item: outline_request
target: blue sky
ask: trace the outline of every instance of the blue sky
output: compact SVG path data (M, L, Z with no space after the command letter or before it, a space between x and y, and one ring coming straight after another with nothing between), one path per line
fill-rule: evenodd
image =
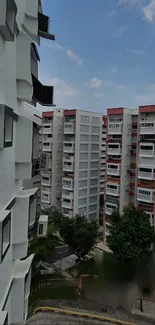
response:
M50 16L50 31L56 35L55 42L42 39L39 50L41 58L40 69L40 78L44 83L53 85L55 86L54 97L54 101L58 108L79 108L104 113L108 107L117 107L122 106L131 108L135 108L144 104L155 104L155 0L44 0L44 13Z

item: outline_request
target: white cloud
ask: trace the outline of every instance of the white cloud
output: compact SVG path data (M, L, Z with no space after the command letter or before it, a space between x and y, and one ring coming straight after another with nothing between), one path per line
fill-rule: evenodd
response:
M111 32L108 36L108 39L114 39L119 38L131 27L127 25L123 25L121 26L120 26L116 29L113 30L112 33Z
M85 84L89 86L91 88L99 88L103 83L103 81L102 80L95 77L94 77L91 79L86 83Z
M99 99L100 98L104 97L104 92L97 92L99 93L95 93L94 96Z
M79 57L79 55L75 53L70 49L68 49L64 47L57 43L54 43L54 45L49 42L44 41L43 44L43 46L45 46L54 50L55 48L59 50L62 50L68 57L70 59L76 63L80 66L83 64L83 60Z
M150 0L149 4L144 7L143 8L142 10L144 14L145 19L147 20L151 23L153 20L154 15L155 17L155 0Z
M104 81L104 85L107 86L112 86L113 84L113 82L111 81Z
M78 58L80 57L71 50L69 49L65 51L67 52L66 53L70 59L74 61L80 66L83 64L83 60L80 58Z
M56 43L56 45L55 45L57 49L62 50L64 51L69 58L70 59L75 62L80 66L83 64L83 60L77 55L79 54L74 53L71 49L67 49L64 47Z

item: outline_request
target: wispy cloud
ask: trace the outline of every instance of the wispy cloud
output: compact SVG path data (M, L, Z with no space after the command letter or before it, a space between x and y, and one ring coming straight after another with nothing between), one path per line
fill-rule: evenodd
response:
M109 34L108 39L114 39L119 38L131 27L127 25L123 25L121 26L120 26L111 33Z
M70 49L60 45L60 44L57 43L53 45L53 44L47 42L43 42L43 45L47 47L52 48L54 50L55 48L62 51L67 55L69 59L73 61L80 66L82 66L83 63L83 59L79 57L79 55L75 53Z
M99 88L103 83L103 81L102 80L95 77L93 77L93 78L89 80L89 81L84 84L88 86L91 88Z
M145 51L140 49L127 49L127 52L131 53L136 54L142 55L145 54Z
M142 11L143 10L144 15L145 19L151 23L152 23L153 19L155 15L155 0L150 0L149 4L144 7L143 7Z
M75 62L80 66L83 64L83 60L78 56L79 55L75 53L70 49L68 49L58 44L56 44L56 48L64 51L69 58L73 61Z

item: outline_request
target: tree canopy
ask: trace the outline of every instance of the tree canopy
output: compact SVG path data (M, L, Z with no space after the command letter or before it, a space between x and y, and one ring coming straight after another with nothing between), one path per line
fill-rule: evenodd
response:
M86 254L91 250L95 243L98 236L98 233L99 227L96 220L90 221L84 216L78 215L77 215L73 218L63 217L61 222L60 229L60 234L64 241L69 247L71 252L77 256L79 260L83 259Z
M111 218L110 234L107 238L107 243L109 247L112 251L114 255L118 260L126 262L138 261L139 260L145 258L149 256L151 252L151 244L155 242L155 236L153 227L150 225L150 221L148 215L142 211L132 206L129 206L124 208L122 215L120 215L118 211L112 213Z

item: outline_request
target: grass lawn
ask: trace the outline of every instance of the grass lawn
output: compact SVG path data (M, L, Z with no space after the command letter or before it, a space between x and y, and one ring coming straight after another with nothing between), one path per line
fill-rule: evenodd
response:
M55 281L52 285L51 283L50 286L43 287L41 288L37 288L37 290L32 292L29 302L31 304L38 300L50 300L54 299L63 300L63 299L70 300L76 299L77 297L76 287L72 285L65 285L63 282L62 285L59 283L55 283Z

